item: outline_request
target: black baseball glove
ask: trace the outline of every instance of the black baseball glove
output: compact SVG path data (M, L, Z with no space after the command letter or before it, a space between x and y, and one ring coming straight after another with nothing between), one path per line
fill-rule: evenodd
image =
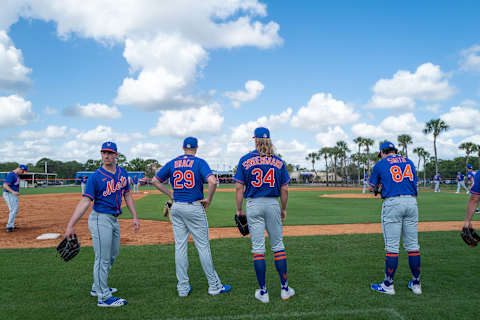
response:
M163 213L164 217L170 217L170 213L171 209L173 203L171 201L167 201L164 205Z
M475 231L473 228L469 228L463 227L462 231L460 235L467 245L474 247L480 242L480 237Z
M65 238L57 245L56 249L61 258L66 262L67 262L72 259L79 253L80 249L80 243L75 233L72 239L69 239Z
M377 183L379 184L375 185L374 190L373 190L375 198L378 194L381 194L382 190L382 185L381 183Z
M238 228L240 233L244 236L248 235L249 233L247 218L245 215L239 215L235 214L234 217L234 219Z

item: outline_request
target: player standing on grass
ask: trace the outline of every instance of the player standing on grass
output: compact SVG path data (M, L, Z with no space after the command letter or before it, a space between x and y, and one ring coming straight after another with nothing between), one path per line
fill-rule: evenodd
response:
M118 290L107 285L108 276L112 266L119 252L120 244L120 231L118 217L122 212L121 205L124 196L128 209L132 212L132 225L136 233L140 227L133 198L131 194L127 171L116 164L117 152L117 145L113 142L104 142L101 149L102 166L95 171L88 180L85 193L75 209L65 231L65 238L72 238L75 233L73 228L89 208L91 202L93 201L93 209L88 220L88 225L92 235L92 242L95 254L95 260L93 268L93 276L94 280L90 294L97 297L98 301L97 306L102 307L119 307L127 304L126 300L111 296Z
M463 188L466 192L468 194L469 192L465 184L465 176L459 171L458 170L456 178L457 182L457 189L456 193L458 194L460 192L460 188L463 187Z
M368 170L364 170L363 188L362 193L365 194L367 189L369 186L369 181L368 183L369 177Z
M216 179L206 161L195 156L198 148L198 139L189 136L183 142L184 155L175 158L162 167L152 180L152 184L159 190L164 193L173 201L170 211L175 243L175 258L178 296L185 297L191 292L192 288L189 283L188 270L188 256L187 251L189 234L191 234L199 254L200 261L208 282L208 293L213 296L230 291L232 286L226 284L222 285L218 275L214 268L210 248L208 223L206 215L206 211L212 201L216 188ZM208 196L204 200L203 185L208 181ZM173 188L173 193L162 183L168 179Z
M21 229L15 225L15 219L17 215L18 211L18 200L20 183L20 179L19 175L25 173L29 168L25 165L19 165L17 168L10 172L8 174L3 184L3 197L8 207L9 211L9 216L8 221L6 225L6 232L13 232L14 230Z
M439 173L436 173L433 179L434 181L434 192L440 192L440 183L441 177Z
M400 239L402 235L404 247L408 253L408 259L413 278L408 284L408 288L418 295L422 293L420 281L420 256L418 240L418 208L416 199L417 193L417 176L414 163L407 158L396 154L397 150L392 142L385 141L380 146L380 151L378 156L382 158L373 168L370 180L370 191L372 192L377 185L382 184L381 194L383 201L381 217L383 235L385 243L385 277L383 282L371 285L371 289L378 292L394 295L394 275L398 265Z
M266 266L264 258L265 252L265 230L268 232L271 244L271 249L274 253L275 265L280 277L281 287L281 299L286 300L295 294L294 288L288 286L287 275L287 263L282 231L282 223L285 219L288 199L288 184L290 180L285 164L279 157L275 156L269 130L262 126L254 130L254 136L256 149L242 157L238 164L236 173L233 179L236 183L236 199L237 215L243 215L243 199L246 198L246 213L252 246L253 262L259 286L255 293L255 298L264 303L269 303L269 296L266 285ZM281 200L281 209L278 202L278 196Z

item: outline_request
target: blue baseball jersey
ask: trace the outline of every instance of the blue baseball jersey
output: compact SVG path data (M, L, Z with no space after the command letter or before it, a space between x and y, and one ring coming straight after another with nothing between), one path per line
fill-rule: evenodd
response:
M480 195L480 173L479 175L476 171L473 177L473 182L470 191L470 193L478 195Z
M473 171L468 171L467 173L467 177L470 182L474 177L476 173L476 172L472 170Z
M381 182L382 186L382 198L386 198L404 195L408 195L417 196L417 176L414 164L410 159L399 155L394 156L388 156L376 163L374 167L369 181L370 185L374 186Z
M128 176L127 172L124 168L117 165L116 170L114 174L106 170L102 167L98 168L90 177L87 182L85 193L82 195L94 201L93 208L96 212L112 214L121 214L122 212L121 207L124 194L130 191L130 185L128 181Z
M260 156L259 152L255 150L241 157L233 180L244 185L245 185L244 197L247 198L270 197L279 197L281 186L289 184L290 179L289 174L283 161L278 156Z
M461 173L457 175L457 181L459 181L460 182L464 180L464 175Z
M138 183L138 178L139 177L135 176L131 179L133 179L133 183L136 184Z
M436 181L439 181L440 179L440 174L436 174L433 179Z
M87 182L87 178L83 177L81 177L80 180L81 183L86 183Z
M19 188L20 180L19 176L13 171L9 172L6 178L4 183L7 183L12 190L16 192L19 192ZM4 189L4 191L10 193L8 190Z
M364 175L364 181L368 181L369 177L369 175L370 174L366 173Z
M185 202L189 203L204 199L203 186L207 179L212 173L211 169L206 161L192 155L182 155L170 161L157 172L156 177L161 183L170 178L170 184L172 184L174 201L179 202Z

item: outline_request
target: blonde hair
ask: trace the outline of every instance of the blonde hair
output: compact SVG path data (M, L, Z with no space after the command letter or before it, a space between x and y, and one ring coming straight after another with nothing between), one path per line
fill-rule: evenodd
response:
M274 147L272 143L270 138L255 138L255 143L257 151L259 152L261 156L272 156L275 154L274 151Z

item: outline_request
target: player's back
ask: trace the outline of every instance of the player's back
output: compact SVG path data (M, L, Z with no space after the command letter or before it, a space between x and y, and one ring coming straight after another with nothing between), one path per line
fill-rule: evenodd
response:
M384 198L393 197L401 195L417 195L417 178L415 166L411 160L403 156L397 155L387 156L376 164L372 173L372 178L375 182L379 177L382 184L382 197Z

